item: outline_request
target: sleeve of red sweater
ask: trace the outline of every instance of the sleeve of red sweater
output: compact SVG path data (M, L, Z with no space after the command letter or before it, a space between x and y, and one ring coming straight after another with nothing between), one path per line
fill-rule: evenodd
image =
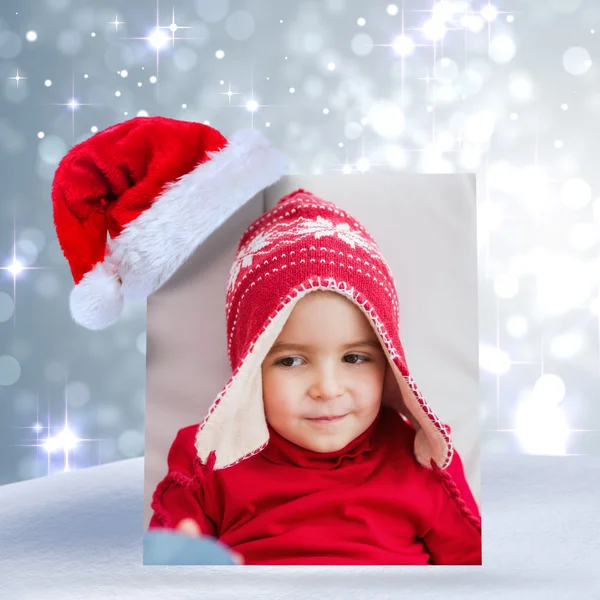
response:
M186 518L191 518L196 521L202 533L210 536L217 537L216 525L206 514L203 508L202 475L196 469L197 462L196 458L195 437L198 429L198 425L180 429L169 451L167 460L168 466L168 471L165 477L158 485L154 493L152 503L153 515L150 522L149 529L167 528L172 529L176 528L180 521Z
M437 565L482 565L482 550L481 519L479 510L465 477L462 461L455 450L451 463L445 471L435 474L444 488L442 496L441 508L432 526L423 539L431 555L433 563Z

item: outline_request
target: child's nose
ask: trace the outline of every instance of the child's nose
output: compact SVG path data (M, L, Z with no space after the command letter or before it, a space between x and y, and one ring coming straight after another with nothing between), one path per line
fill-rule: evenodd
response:
M343 394L343 386L339 375L333 367L321 367L317 372L315 378L310 390L310 394L313 399L330 400Z

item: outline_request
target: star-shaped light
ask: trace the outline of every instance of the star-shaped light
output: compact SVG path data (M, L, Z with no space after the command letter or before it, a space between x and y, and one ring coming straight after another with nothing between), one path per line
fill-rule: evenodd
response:
M229 83L228 90L227 92L221 92L220 95L227 95L228 97L229 104L231 104L231 98L233 95L237 95L240 93L233 92L231 89L231 83Z
M11 263L7 266L3 268L8 271L15 277L24 270L24 266L17 259L13 259L12 263Z
M254 94L254 69L252 66L251 73L251 89L250 98L246 100L243 104L229 105L233 107L243 108L251 114L252 118L252 128L254 124L254 115L261 107L282 106L280 105L272 105L259 103ZM229 91L224 93L219 93L230 96L230 92ZM235 93L231 92L231 96Z
M423 35L428 39L435 42L441 40L446 35L447 29L445 22L441 19L431 18L426 21L422 27Z
M74 144L75 138L75 112L79 107L84 106L95 106L98 104L90 103L83 103L78 100L75 93L75 79L74 68L73 66L72 75L72 93L71 97L67 102L63 103L50 103L51 105L60 106L65 106L71 108L72 118L72 140Z
M69 451L75 448L80 440L69 428L67 423L62 430L56 435L52 437L48 437L42 445L42 446L49 454L60 450L68 454Z
M481 10L481 15L486 21L490 22L496 19L499 13L498 9L492 5L488 1L488 4L484 6Z
M405 57L409 55L413 52L415 45L412 39L406 35L403 34L398 36L393 40L392 45L394 52L400 56Z
M190 28L189 26L185 26L177 25L175 22L175 18L174 9L173 7L172 22L168 27L172 34L172 42L174 47L175 33L175 32L179 30L180 29L186 29Z
M151 45L158 51L165 46L169 39L167 35L161 28L157 28L147 38Z
M17 87L19 87L19 83L21 80L25 80L29 78L25 77L21 77L19 74L18 68L17 71L16 76L10 77L8 78L15 80L17 84Z
M427 68L426 72L426 76L424 77L420 77L419 80L421 80L425 81L427 86L427 90L429 90L429 83L434 80L434 78L429 76L429 73Z
M118 15L115 16L115 21L111 22L108 23L116 25L115 26L115 31L119 30L118 29L118 25L126 23L124 22L120 22L118 19Z

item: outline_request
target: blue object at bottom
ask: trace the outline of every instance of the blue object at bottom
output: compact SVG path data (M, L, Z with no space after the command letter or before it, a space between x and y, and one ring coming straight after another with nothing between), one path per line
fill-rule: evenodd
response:
M214 538L204 536L196 538L172 532L160 531L150 532L144 534L143 549L143 565L237 565L227 547Z

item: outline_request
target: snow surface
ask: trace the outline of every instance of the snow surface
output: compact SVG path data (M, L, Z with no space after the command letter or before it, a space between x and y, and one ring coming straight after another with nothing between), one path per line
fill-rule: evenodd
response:
M143 459L135 459L0 487L0 600L6 600L187 599L314 599L442 599L515 600L600 598L600 519L597 514L600 495L600 459L593 457L549 457L486 455L483 474L484 567L334 567L330 568L294 567L158 567L142 565L143 501Z

